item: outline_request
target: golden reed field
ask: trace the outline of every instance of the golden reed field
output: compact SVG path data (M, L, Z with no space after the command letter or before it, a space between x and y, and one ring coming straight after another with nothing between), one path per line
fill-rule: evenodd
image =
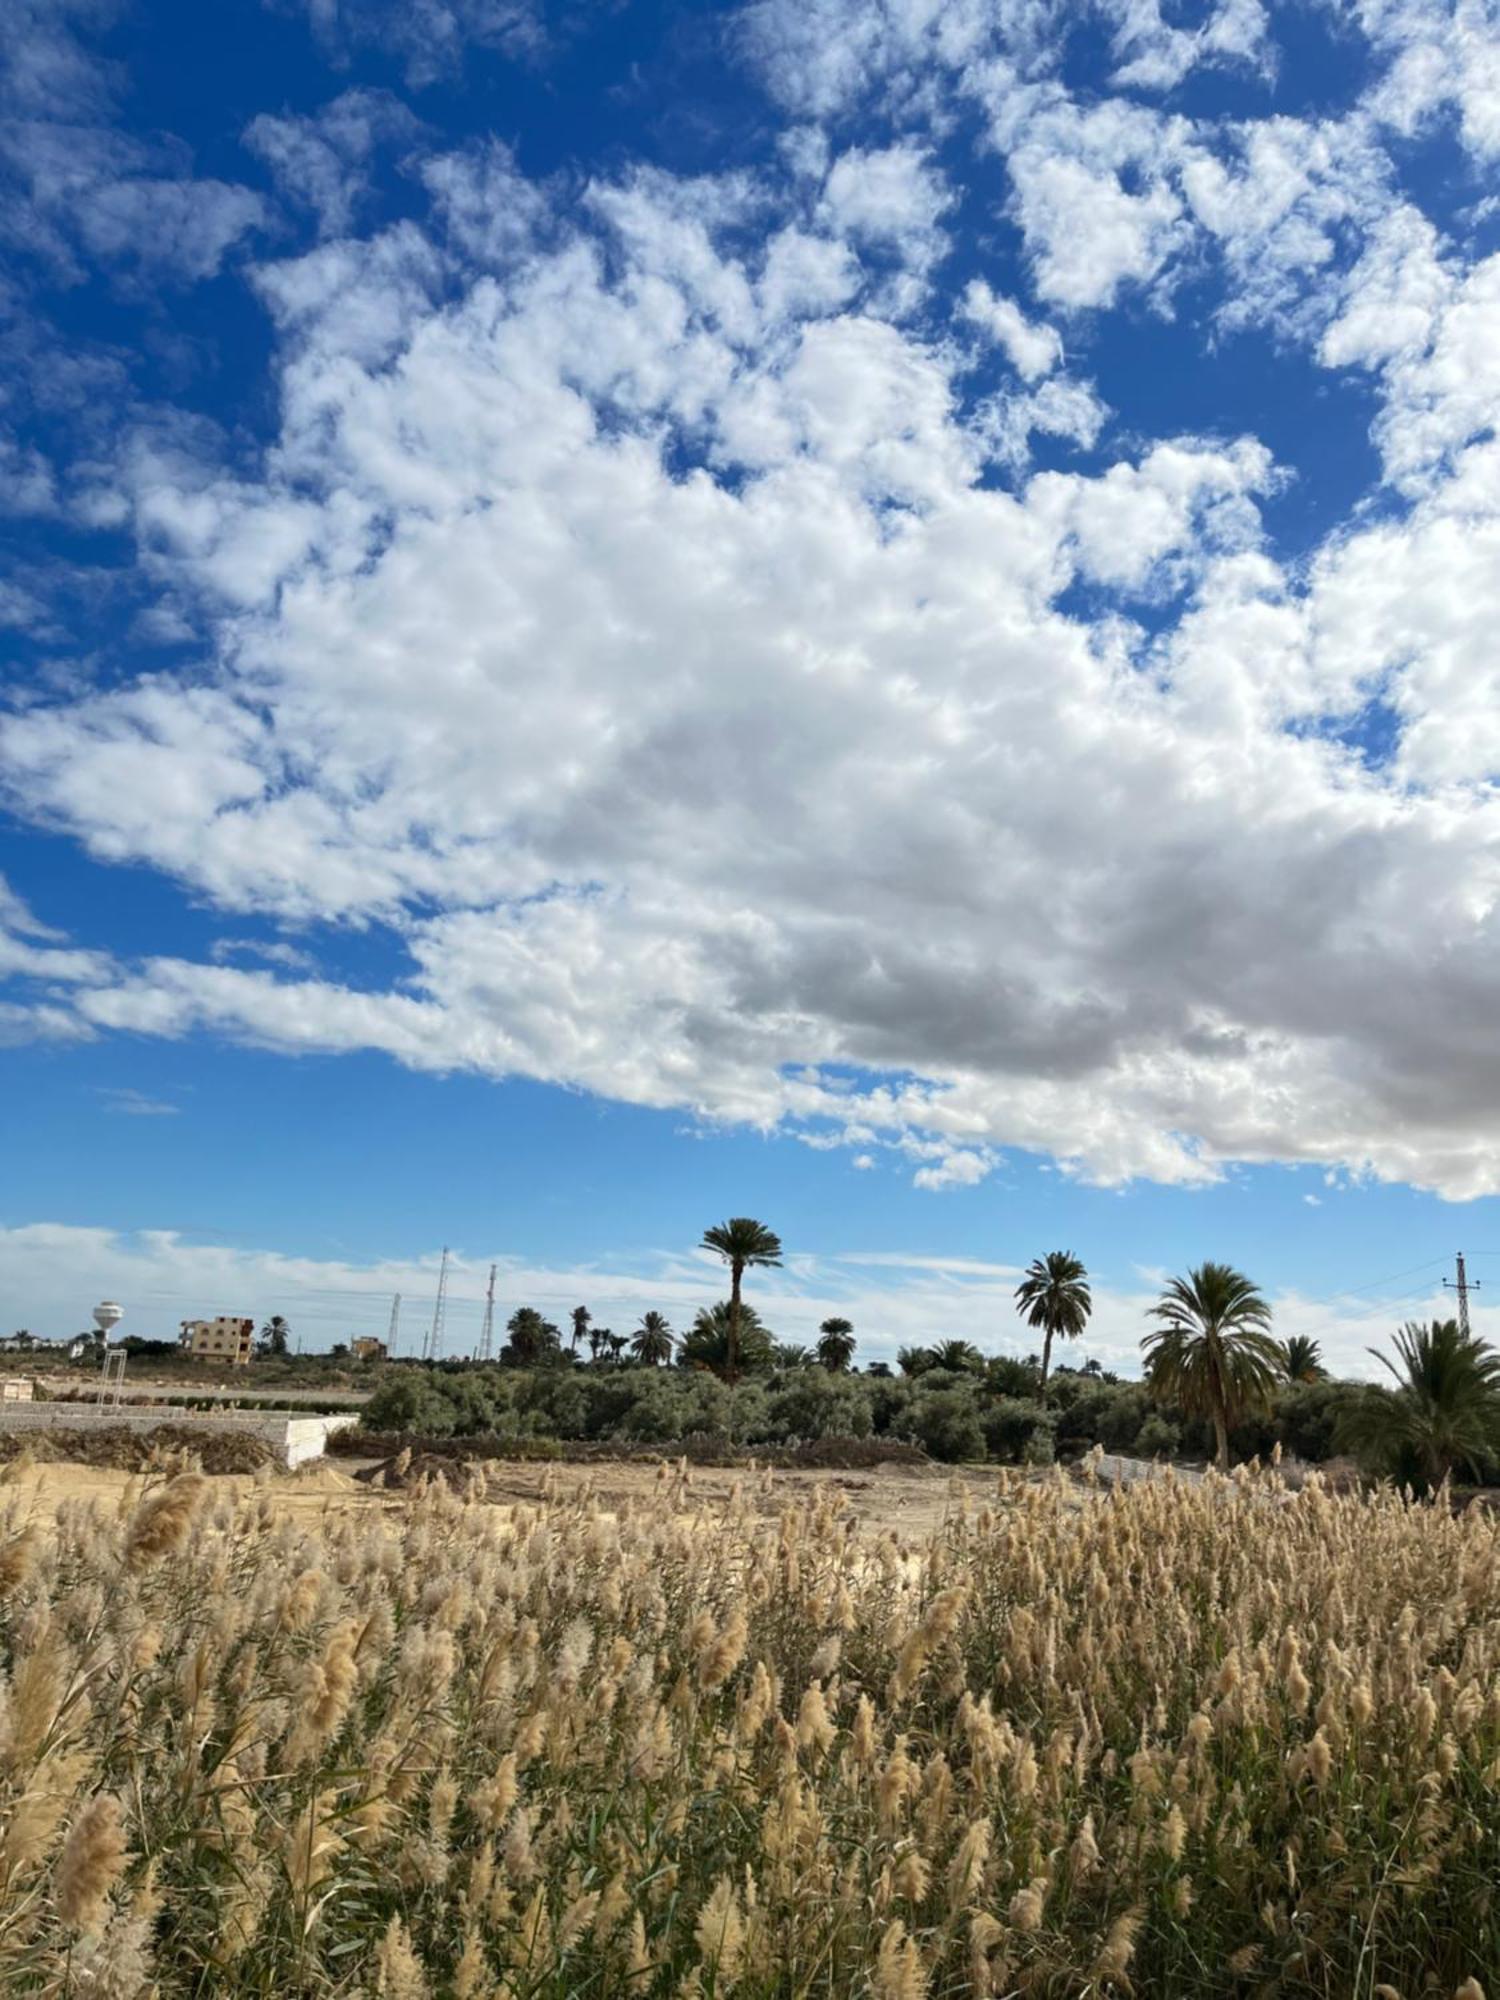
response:
M1197 1995L1478 1996L1500 1966L1500 1528L1492 1515L1283 1487L1274 1471L1190 1487L1169 1477L1082 1501L1067 1480L1002 1476L982 1507L957 1494L942 1530L912 1545L860 1536L831 1486L782 1507L758 1478L726 1506L699 1513L687 1474L665 1469L653 1497L611 1516L587 1493L505 1511L439 1487L302 1520L277 1505L272 1483L227 1485L189 1471L131 1487L121 1504L68 1499L43 1518L14 1486L0 1493L0 1990L9 1995L145 1996L723 1996Z

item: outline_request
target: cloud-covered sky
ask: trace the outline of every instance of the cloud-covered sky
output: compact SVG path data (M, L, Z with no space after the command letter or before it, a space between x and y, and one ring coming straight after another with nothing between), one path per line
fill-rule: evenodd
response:
M0 1040L54 1065L150 1044L376 1058L420 1075L520 1080L897 1171L923 1192L983 1188L1019 1157L1091 1186L1210 1186L1274 1162L1461 1199L1500 1193L1500 919L1500 439L1500 15L1474 0L1160 7L1151 0L757 0L719 7L512 0L19 1L0 22L0 504L9 530L0 611L9 667L0 724ZM165 1108L125 1059L90 1082L106 1111Z

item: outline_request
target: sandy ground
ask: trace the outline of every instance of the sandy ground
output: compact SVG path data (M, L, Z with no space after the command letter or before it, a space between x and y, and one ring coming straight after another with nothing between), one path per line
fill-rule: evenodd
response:
M994 1473L902 1466L853 1471L778 1471L767 1487L763 1475L716 1467L689 1470L688 1504L695 1508L724 1503L737 1483L745 1487L757 1507L767 1515L820 1487L836 1487L865 1535L876 1537L894 1531L904 1538L923 1536L938 1526L956 1502L958 1486L967 1488L976 1507L996 1493ZM607 1511L619 1512L629 1504L650 1505L658 1488L656 1466L636 1463L538 1464L491 1462L487 1466L491 1501L505 1509L537 1502L546 1483L558 1497L591 1488ZM402 1496L369 1487L350 1476L357 1461L323 1461L290 1474L274 1475L267 1488L277 1505L300 1517L372 1507L395 1511ZM15 1492L44 1519L65 1499L96 1499L114 1505L140 1477L117 1470L64 1463L40 1463L6 1468L0 1500ZM253 1483L244 1475L225 1475L223 1484L247 1488Z

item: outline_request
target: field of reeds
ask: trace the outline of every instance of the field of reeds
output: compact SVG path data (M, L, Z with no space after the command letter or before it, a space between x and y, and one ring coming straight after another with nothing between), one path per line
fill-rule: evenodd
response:
M135 1486L117 1511L66 1502L56 1520L31 1519L16 1487L0 1492L0 1991L63 1996L612 1996L1267 1995L1475 1997L1500 1961L1500 1523L1490 1514L1281 1487L1273 1472L1189 1488L1167 1476L1106 1497L1003 1473L982 1509L957 1496L943 1532L916 1546L860 1536L834 1487L778 1511L775 1486L753 1477L730 1508L697 1515L689 1475L664 1469L654 1503L614 1519L587 1496L505 1512L442 1487L293 1522L265 1484L217 1485L190 1471Z

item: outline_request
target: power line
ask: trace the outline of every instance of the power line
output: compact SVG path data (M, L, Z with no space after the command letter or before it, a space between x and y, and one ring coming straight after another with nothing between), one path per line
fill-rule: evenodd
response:
M1360 1286L1349 1287L1317 1300L1309 1301L1309 1305L1322 1305L1334 1303L1341 1299L1355 1297L1380 1289L1403 1278L1448 1262L1445 1256L1439 1256L1385 1277Z

